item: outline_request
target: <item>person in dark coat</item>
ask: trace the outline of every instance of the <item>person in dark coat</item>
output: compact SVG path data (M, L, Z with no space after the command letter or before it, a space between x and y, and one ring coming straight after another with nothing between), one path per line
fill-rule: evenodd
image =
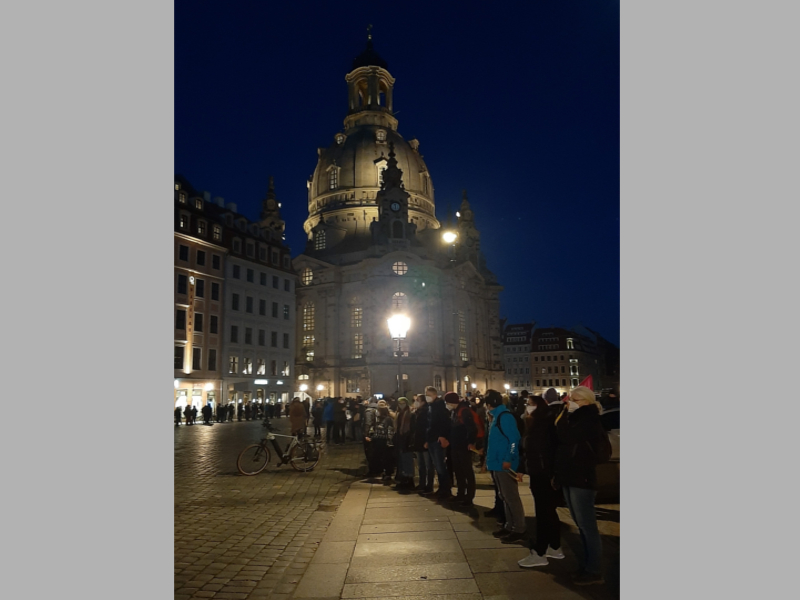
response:
M305 412L303 405L299 397L295 397L289 405L290 409L289 413L291 432L294 435L304 435L306 427Z
M187 404L184 408L183 412L185 419L187 427L188 426L192 424L191 420L192 420L192 406Z
M192 406L191 415L192 420L192 424L195 424L196 420L196 415L197 417L198 410L196 406Z
M554 469L554 483L561 488L571 516L579 530L584 553L580 563L580 569L573 582L580 585L598 584L603 583L602 566L602 544L598 528L594 506L597 486L596 477L597 451L603 443L608 444L607 435L600 422L598 405L592 390L582 385L572 390L569 400L555 420L558 443L556 451Z
M345 432L347 420L345 399L341 397L336 397L333 407L334 435L334 443L340 445L345 443Z
M321 401L317 400L314 404L312 410L312 414L314 429L314 434L315 438L321 438L321 431L323 416L323 411L324 409Z
M367 463L367 477L369 478L378 476L380 472L380 463L376 454L374 445L371 438L367 437L370 430L374 427L377 417L378 401L373 395L367 402L364 411L364 422L363 426L364 438L364 450Z
M450 414L446 407L443 399L436 396L437 390L430 385L426 390L427 399L430 405L429 425L426 437L426 446L431 456L434 467L437 473L439 485L437 492L426 493L425 495L446 499L451 496L451 482L445 459L446 449L450 444L449 440L451 419Z
M372 420L369 428L365 434L365 439L373 444L378 471L377 476L383 475L383 485L390 485L392 481L393 469L393 461L391 457L393 450L393 443L395 427L393 418L391 417L388 405L384 399L378 401L376 417Z
M235 411L235 405L231 402L230 401L227 407L227 421L232 422L234 417Z
M251 419L251 407L250 402L247 402L244 407L244 412L245 420L248 421Z
M405 490L409 491L414 489L414 478L413 445L414 437L412 427L412 413L410 409L408 399L401 396L398 400L398 411L395 420L395 434L394 445L397 461L396 490Z
M242 402L239 402L237 409L237 417L238 421L242 421L244 414L244 406Z
M444 401L452 415L449 450L453 466L457 490L457 494L454 498L455 502L465 507L472 507L476 489L475 475L472 465L472 454L470 447L474 450L477 437L477 427L472 409L467 401L459 398L458 394L450 392L445 395Z
M177 406L174 411L175 423L176 426L179 426L181 422L181 410L179 406Z
M530 480L530 489L534 500L536 519L536 541L530 544L530 554L519 561L519 565L527 568L548 565L548 558L563 559L564 555L561 549L560 522L557 511L557 492L553 487L552 482L556 443L555 420L562 408L557 391L551 387L544 395L554 402L551 406L542 396L531 396L527 398L524 421L525 431L521 442L523 447L527 473Z
M210 421L212 416L213 410L210 405L211 404L207 404L202 407L202 413L204 421L204 425L210 425L211 423Z
M417 458L417 466L419 474L419 485L414 489L421 494L433 493L434 478L435 472L430 455L426 447L427 435L427 431L429 423L429 406L425 395L420 394L416 398L412 415L413 445Z

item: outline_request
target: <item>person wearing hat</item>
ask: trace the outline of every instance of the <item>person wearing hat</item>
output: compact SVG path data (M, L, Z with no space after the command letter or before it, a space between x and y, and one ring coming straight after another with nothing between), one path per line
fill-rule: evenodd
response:
M389 411L388 404L382 399L377 402L377 415L371 422L367 430L365 440L372 444L377 471L373 476L383 476L384 485L389 485L392 479L393 469L393 463L391 455L393 450L394 430L394 423Z
M398 411L396 417L396 424L394 445L397 456L397 481L396 490L413 490L414 486L413 436L412 423L412 413L409 406L409 400L405 397L399 397L398 402Z

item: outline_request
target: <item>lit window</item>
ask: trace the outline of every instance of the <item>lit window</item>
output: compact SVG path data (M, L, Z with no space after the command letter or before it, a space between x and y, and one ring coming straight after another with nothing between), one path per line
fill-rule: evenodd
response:
M400 275L405 275L408 271L408 267L407 263L400 261L393 263L392 269L395 274Z
M266 364L264 359L258 357L257 362L257 373L258 375L262 375L266 374Z
M243 361L243 373L246 374L252 374L252 359L248 358L244 358Z
M283 317L286 321L290 319L290 308L288 304L284 304L283 309Z
M360 392L357 379L346 379L346 393L356 393Z
M353 335L353 342L352 359L358 359L362 358L363 348L363 334L359 333Z
M392 309L403 309L407 308L407 295L401 292L397 292L393 294L392 301Z
M205 236L206 232L206 223L203 221L199 221L197 227L197 231L199 235L201 235Z
M218 241L221 240L221 226L217 225L216 224L213 228L213 239Z
M281 371L281 376L287 377L290 376L290 367L288 362L287 361L283 361L283 367Z
M351 315L351 327L360 328L362 325L363 310L362 307L353 307Z
M307 374L301 374L298 378L298 380L307 380L309 379L309 375Z
M331 190L337 189L338 185L338 169L334 167L330 169L329 174L329 186Z
M229 356L229 373L238 373L238 356L234 356L233 355Z
M187 215L181 214L179 220L179 224L181 229L187 229L189 226L189 219Z
M315 250L321 250L326 248L326 231L318 231L315 235Z
M187 203L187 197L185 193L180 193L179 195L179 199L180 203L185 204Z
M312 283L313 277L313 272L311 268L304 268L301 272L301 280L304 285L308 285Z
M315 324L315 307L313 302L307 302L303 309L303 331L313 331Z
M175 183L175 191L180 190L180 183Z
M198 199L195 199L195 206L197 209L201 209L203 208L202 204L202 200L200 198L196 198Z
M386 141L386 131L381 129L379 129L376 133L376 138L379 142L383 142Z
M313 361L314 357L314 353L315 335L303 335L303 348L306 360L309 362Z
M468 362L467 345L466 338L462 337L459 340L460 360L464 362Z

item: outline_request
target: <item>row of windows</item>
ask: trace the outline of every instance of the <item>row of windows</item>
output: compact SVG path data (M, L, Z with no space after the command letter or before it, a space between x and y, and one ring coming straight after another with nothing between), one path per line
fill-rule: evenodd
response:
M236 293L232 293L231 298L231 309L235 311L241 310L240 295ZM254 297L246 296L245 299L245 312L252 314L254 313ZM272 302L271 307L271 315L274 319L279 317L279 304L276 302ZM266 316L266 300L262 299L259 299L259 316ZM290 305L284 303L282 312L284 320L290 320Z
M529 374L529 368L525 368L523 373L523 368L511 368L513 369L508 369L509 374L515 375L518 374Z
M554 374L559 372L558 367L542 367L541 372L543 374L547 373L548 374ZM573 364L570 368L570 375L578 375L579 373L578 367ZM560 366L560 371L562 374L566 372L564 366Z
M175 326L175 330L186 330L186 309L177 309L176 313ZM194 318L193 331L196 333L200 333L204 332L204 314L202 313L194 312ZM211 315L209 321L209 333L214 334L218 334L218 319L217 315Z
M179 215L179 228L185 231L189 231L190 227L190 216L184 212ZM206 221L202 220L197 220L195 232L198 236L205 237L207 236L207 230L208 226ZM218 225L212 225L212 239L219 242L222 238L222 228Z
M179 260L186 262L189 262L189 247L182 244L179 247ZM196 264L199 266L206 266L206 251L197 249L196 252ZM221 259L220 255L214 254L212 256L212 268L218 271L221 267Z
M188 292L188 277L184 274L177 274L177 293L185 296ZM198 298L205 298L205 280L199 278L195 280L195 296ZM220 296L220 287L219 283L213 282L211 284L211 300L218 301Z
M270 360L269 373L267 373L266 359L256 357L255 374L260 375L268 375L290 377L290 367L288 361L282 361L282 367L278 373L278 361L274 360ZM252 375L254 366L252 357L242 357L240 362L240 356L235 355L229 355L228 372L232 374L239 374L240 363L242 368L241 373L247 375Z
M199 347L192 347L192 370L197 371L203 369L202 354L202 349ZM174 369L184 369L185 351L186 347L175 345ZM217 356L216 349L209 349L208 353L206 366L208 371L217 371Z
M255 283L255 270L246 267L245 274L246 282ZM232 265L232 269L231 274L233 279L241 279L241 269L240 265ZM280 288L280 277L273 275L272 278L272 286L275 290ZM268 277L266 273L260 272L259 284L266 287ZM284 279L283 289L288 292L292 292L291 280L287 279Z
M408 264L402 261L395 261L392 266L392 272L397 275L401 276L407 274L409 270ZM308 267L301 270L300 275L301 283L304 285L310 285L313 280L313 270ZM317 232L323 234L325 232ZM315 248L319 250L323 248Z
M230 325L230 343L239 343L239 326L235 325ZM244 330L244 345L253 345L253 328L246 327ZM258 341L257 345L262 346L266 346L266 330L258 329ZM270 346L274 348L278 348L278 332L272 331L270 338ZM290 337L288 333L283 333L283 349L289 349Z
M539 380L537 379L535 383L537 387L559 385L559 379L545 379ZM571 383L572 387L578 386L578 379L572 378ZM561 386L567 386L567 379L561 379Z
M557 361L558 359L559 358L555 355L550 355L552 356L542 356L541 359L542 362L548 361ZM534 362L539 362L540 357L536 356L534 356ZM561 361L565 360L565 359L564 355L560 355L560 359ZM569 358L572 358L571 354Z

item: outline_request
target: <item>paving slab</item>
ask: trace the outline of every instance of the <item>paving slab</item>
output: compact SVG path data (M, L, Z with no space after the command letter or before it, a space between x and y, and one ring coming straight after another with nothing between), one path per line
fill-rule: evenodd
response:
M334 597L339 597L344 583L349 564L311 564L308 568L294 591L293 598Z
M418 596L394 596L392 600L483 600L483 596L479 593L470 593L466 594L441 594ZM381 600L381 598L365 598L362 600Z
M449 526L446 530L421 531L409 532L385 533L378 533L362 534L358 536L357 544L372 542L383 543L397 543L418 541L441 540L453 540L457 539L455 534Z
M475 593L480 591L474 579L452 579L450 580L401 581L377 583L345 584L341 594L342 599L351 598L410 596L418 595L423 596L449 594Z
M516 573L483 573L475 575L475 580L485 600L529 600L533 598L540 598L544 600L585 600L588 596L585 590L572 589L565 582L560 582L550 574L530 568L530 572Z
M367 566L359 567L351 566L346 577L345 583L349 584L377 582L402 581L438 580L451 579L472 579L472 573L469 566L465 561L452 563L422 564L410 566L387 566L383 567Z
M419 515L400 517L363 518L362 520L362 525L374 524L397 523L411 523L434 522L449 522L449 519L453 518L452 516L430 515L423 513Z
M523 558L529 555L530 549L519 546L512 548L507 547L500 549L493 548L489 549L482 548L476 549L465 549L464 553L471 569L473 573L492 572L520 572L524 570L516 563ZM531 568L531 570L546 570L551 569L553 564L565 562L552 559L548 565L544 567Z
M402 532L417 532L440 531L450 531L454 528L448 521L435 521L433 522L388 523L386 524L374 524L362 525L360 529L360 534L366 534Z
M336 564L349 563L355 546L355 540L349 541L324 541L320 543L316 552L311 560L311 564Z
M369 543L357 543L353 554L353 558L376 556L439 553L445 552L450 553L461 553L461 547L456 539L448 540L411 541L389 544L377 542Z

